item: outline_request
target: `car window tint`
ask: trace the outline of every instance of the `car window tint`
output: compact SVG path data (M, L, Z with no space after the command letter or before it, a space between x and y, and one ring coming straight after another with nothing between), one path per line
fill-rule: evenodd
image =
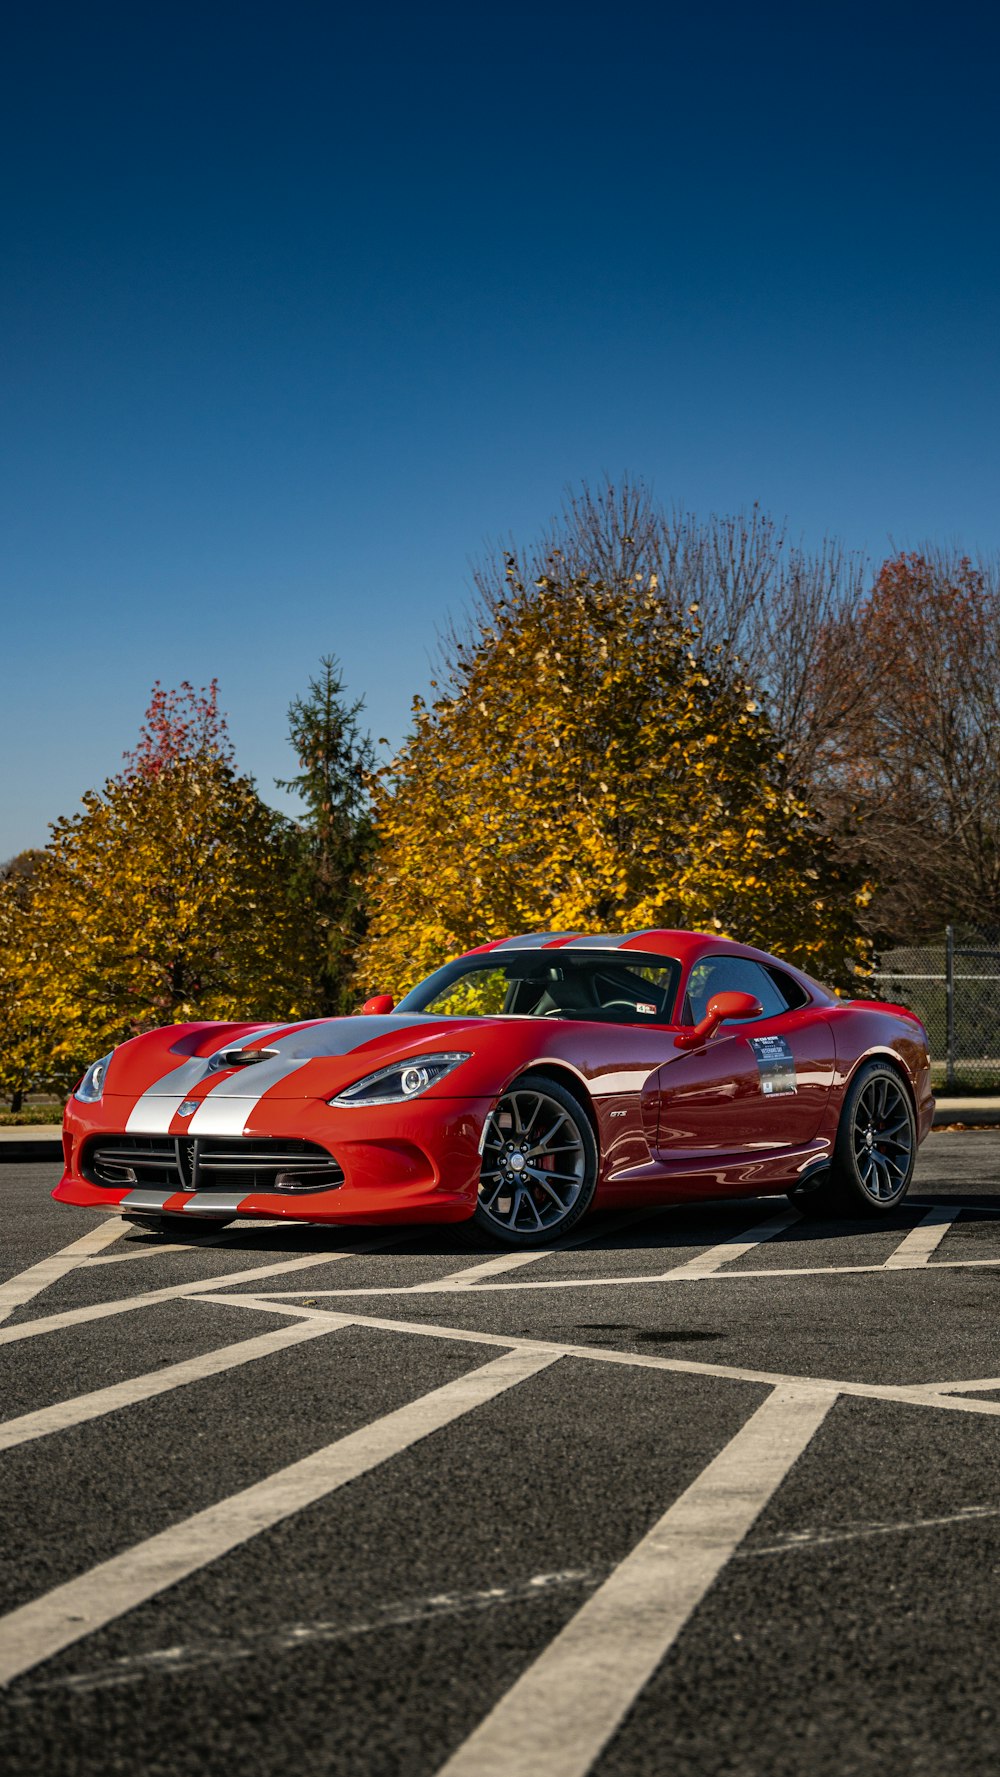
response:
M771 1017L787 1011L788 1005L768 970L751 959L736 957L718 956L704 958L694 965L689 978L687 994L691 1022L697 1023L704 1017L710 1000L718 993L732 991L752 994L763 1006L762 1016ZM746 1022L729 1019L728 1023Z
M444 1016L490 1016L499 1014L637 1024L670 1020L680 970L676 959L646 954L590 951L575 954L544 950L514 951L457 959L417 986L399 1004L398 1011L423 1011Z
M782 998L787 1009L797 1009L810 1003L810 996L800 983L782 970L768 965L767 972Z

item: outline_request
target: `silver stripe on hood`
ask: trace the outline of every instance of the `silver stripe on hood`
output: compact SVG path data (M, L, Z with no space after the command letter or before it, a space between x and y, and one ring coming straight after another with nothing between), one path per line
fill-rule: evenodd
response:
M495 951L514 949L540 948L560 939L564 939L573 936L571 932L534 932L504 939L494 946Z
M278 1056L221 1079L203 1100L187 1126L191 1135L241 1135L252 1111L267 1091L306 1065L309 1057L292 1058ZM249 1090L248 1075L252 1076L253 1090Z
M324 1020L301 1028L286 1029L285 1035L268 1045L268 1049L281 1057L299 1061L346 1055L381 1036L401 1032L412 1026L440 1023L440 1014L413 1012L376 1015L361 1014ZM270 1064L255 1064L262 1069Z
M194 1058L167 1072L141 1095L133 1107L126 1124L126 1131L130 1133L155 1134L168 1134L170 1124L180 1105L211 1072L212 1057L231 1047L238 1046L230 1035L206 1056ZM243 1043L255 1042L275 1031L287 1029L287 1025L281 1024L264 1028L243 1039Z
M611 949L621 947L626 941L626 934L606 934L593 936L586 935L572 939L565 948L569 950L582 949Z
M225 1078L208 1094L188 1125L192 1135L239 1136L245 1132L245 1127L262 1096L311 1060L349 1054L380 1036L404 1031L411 1027L440 1022L436 1015L414 1013L408 1014L363 1015L325 1020L312 1026L291 1030L268 1046L273 1058Z
M323 1020L311 1025L277 1026L257 1032L244 1041L256 1043L275 1029L285 1033L267 1044L268 1059L220 1077L204 1098L187 1127L192 1135L240 1135L262 1096L313 1059L346 1055L383 1035L402 1032L411 1027L440 1022L435 1014L412 1013L408 1014L367 1015ZM148 1090L136 1104L126 1126L130 1133L168 1133L171 1121L185 1098L213 1072L211 1054L174 1071ZM214 1056L234 1046L231 1036L213 1052Z

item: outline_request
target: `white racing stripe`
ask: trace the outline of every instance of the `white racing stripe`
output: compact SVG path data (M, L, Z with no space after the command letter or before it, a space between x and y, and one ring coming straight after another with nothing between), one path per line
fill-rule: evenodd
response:
M88 1421L187 1385L225 1372L338 1329L337 1317L331 1317L328 1327L302 1321L238 1343L216 1349L147 1374L137 1376L0 1423L0 1452ZM351 1324L348 1316L339 1319L340 1327Z
M438 1777L585 1777L724 1566L821 1425L832 1404L831 1395L802 1388L776 1390L609 1577L443 1767Z
M943 1241L949 1229L961 1213L961 1207L939 1205L930 1209L919 1224L909 1232L885 1262L885 1269L907 1269L926 1265L931 1255Z
M137 1099L126 1122L126 1131L130 1133L167 1134L170 1124L180 1105L211 1073L211 1057L235 1046L253 1046L276 1031L287 1029L284 1024L257 1029L242 1039L234 1039L232 1032L204 1056L193 1058L167 1071Z
M660 1277L669 1279L703 1276L716 1272L722 1265L729 1263L752 1251L757 1246L782 1233L801 1219L799 1211L788 1209L750 1229L742 1232L672 1268Z
M307 1059L281 1056L263 1063L257 1063L241 1070L238 1075L226 1077L204 1098L188 1124L188 1133L193 1136L242 1136L248 1121L262 1098L273 1087L281 1083L307 1064Z
M323 1498L440 1429L553 1364L554 1355L548 1351L518 1349L501 1356L344 1437L101 1564L0 1619L0 1684L5 1684L288 1517Z
M433 1015L415 1014L363 1015L270 1026L255 1030L242 1039L234 1039L231 1033L209 1053L168 1070L139 1097L125 1125L129 1133L166 1134L182 1102L211 1075L211 1059L230 1048L263 1046L269 1058L232 1074L221 1071L187 1127L193 1135L240 1136L254 1108L266 1093L315 1058L343 1056L388 1033L400 1035L414 1026L439 1023Z
M9 1280L0 1286L0 1321L6 1319L12 1312L117 1239L126 1231L127 1225L116 1215L91 1227L83 1236Z

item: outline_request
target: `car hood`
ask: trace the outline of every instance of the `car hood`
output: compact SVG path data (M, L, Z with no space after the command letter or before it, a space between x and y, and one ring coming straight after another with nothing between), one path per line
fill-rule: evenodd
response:
M104 1097L184 1100L189 1097L287 1098L328 1098L379 1067L429 1053L463 1051L477 1059L495 1047L499 1029L509 1038L531 1021L485 1018L445 1018L423 1013L394 1013L383 1015L360 1015L274 1026L211 1024L166 1027L131 1040L116 1050L108 1071ZM475 1080L443 1080L441 1091L444 1096L484 1090L480 1068L474 1068Z

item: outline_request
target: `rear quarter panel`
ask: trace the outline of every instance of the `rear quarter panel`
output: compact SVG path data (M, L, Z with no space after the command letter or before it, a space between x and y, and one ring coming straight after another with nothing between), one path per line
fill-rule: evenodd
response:
M916 1016L905 1009L874 1002L854 1001L829 1007L828 1015L834 1038L836 1054L836 1079L831 1108L838 1118L844 1093L857 1069L865 1060L883 1057L894 1060L903 1070L913 1093L918 1139L922 1142L932 1126L935 1103L931 1088L930 1058L926 1031Z

